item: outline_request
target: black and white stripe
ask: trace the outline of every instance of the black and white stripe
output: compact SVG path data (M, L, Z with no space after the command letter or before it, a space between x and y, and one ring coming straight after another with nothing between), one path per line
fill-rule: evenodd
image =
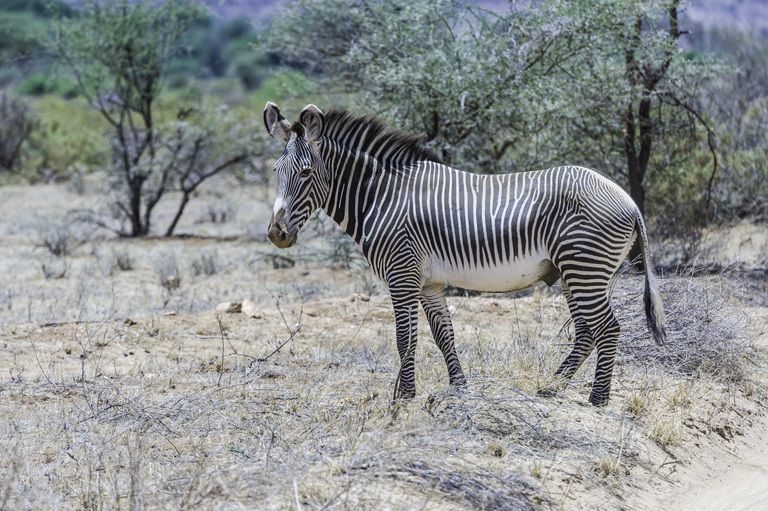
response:
M286 141L285 151L275 167L279 188L269 232L271 240L282 248L293 245L298 231L314 210L322 207L361 247L375 273L388 284L395 312L397 347L402 362L395 396L412 397L415 393L413 356L416 344L417 305L421 302L436 342L445 357L451 384L464 385L465 378L455 350L453 330L443 291L445 283L469 289L498 292L525 289L543 280L551 285L560 277L576 330L576 344L556 373L570 378L594 348L597 352L598 363L590 401L597 406L608 402L619 328L608 299L608 285L638 234L646 269L646 314L650 330L658 343L664 341L663 314L650 264L646 229L637 207L619 186L591 169L569 166L509 175L476 175L445 166L412 135L385 129L381 122L371 117L356 117L337 109L325 115L311 104L304 109L298 123L288 124L274 104L268 102L264 117L269 134Z

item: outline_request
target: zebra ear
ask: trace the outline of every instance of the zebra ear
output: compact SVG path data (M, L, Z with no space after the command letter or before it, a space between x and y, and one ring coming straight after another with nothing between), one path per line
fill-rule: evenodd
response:
M290 132L291 124L280 114L278 106L271 102L267 102L264 110L263 119L266 128L271 137L281 139L287 142L290 137Z
M314 105L310 104L305 107L302 111L299 119L301 124L305 127L307 138L310 141L317 141L323 134L325 123L325 117L321 110Z

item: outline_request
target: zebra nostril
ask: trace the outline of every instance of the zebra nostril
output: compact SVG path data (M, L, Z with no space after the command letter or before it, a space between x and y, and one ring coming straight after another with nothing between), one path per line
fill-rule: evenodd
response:
M287 233L285 230L281 230L280 235L280 241L285 241L287 237Z

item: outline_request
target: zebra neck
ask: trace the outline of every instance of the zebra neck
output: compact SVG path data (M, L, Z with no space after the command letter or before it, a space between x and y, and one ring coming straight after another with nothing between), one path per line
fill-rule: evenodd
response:
M324 163L330 175L330 188L327 201L323 207L324 211L351 237L360 245L363 236L363 220L373 201L373 196L376 186L378 162L364 153L354 152L344 148L336 147L331 147L323 156Z

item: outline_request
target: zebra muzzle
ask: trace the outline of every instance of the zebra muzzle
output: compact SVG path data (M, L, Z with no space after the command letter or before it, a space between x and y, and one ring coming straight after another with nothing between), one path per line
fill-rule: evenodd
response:
M282 249L291 247L296 243L298 231L297 229L291 229L289 230L285 222L284 210L281 209L277 215L272 215L267 232L269 240L276 246Z

